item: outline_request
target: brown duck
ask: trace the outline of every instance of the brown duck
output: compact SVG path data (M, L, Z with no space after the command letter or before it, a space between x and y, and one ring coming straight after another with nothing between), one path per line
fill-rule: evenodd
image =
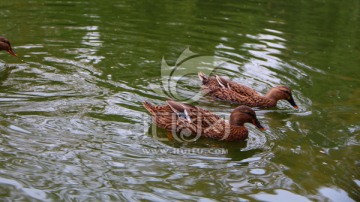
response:
M259 122L254 111L250 108L246 106L239 106L232 111L230 117L230 121L227 121L212 113L206 110L187 104L169 100L166 105L158 106L153 105L147 102L142 103L152 116L153 121L158 127L163 128L174 133L184 133L225 141L240 141L246 139L248 136L248 130L244 125L244 123L251 123L263 131L264 129Z
M10 43L9 40L4 37L0 36L0 50L4 50L6 51L10 54L14 56L17 56L15 52L13 51Z
M238 104L242 104L251 107L255 107L266 108L275 107L278 100L285 100L289 102L294 108L298 108L293 98L290 87L284 86L278 86L271 89L269 91L265 96L260 95L259 93L252 89L248 87L232 81L228 80L217 75L208 77L204 73L200 72L197 74L202 82L202 90L205 94L209 95L214 98Z

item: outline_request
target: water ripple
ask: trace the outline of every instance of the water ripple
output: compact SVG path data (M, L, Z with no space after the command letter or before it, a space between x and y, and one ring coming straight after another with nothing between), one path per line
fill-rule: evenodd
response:
M349 64L342 61L354 61L356 48L339 49L350 42L331 43L338 30L350 30L331 26L342 20L342 14L356 12L349 9L336 15L322 15L326 8L334 3L318 2L322 12L306 7L306 2L300 2L294 6L284 3L253 1L238 3L227 1L219 3L211 1L187 2L114 2L110 4L98 1L19 2L15 0L5 2L0 12L4 33L12 34L12 42L21 59L0 54L8 64L0 66L0 196L6 200L46 200L91 200L108 201L135 200L163 201L176 200L200 201L271 200L276 201L285 199L325 201L330 195L338 200L359 197L356 153L359 143L359 127L357 115L358 81ZM160 65L163 56L173 65L181 52L189 45L197 54L228 58L227 62L221 64L215 73L251 87L263 94L276 85L289 85L300 108L295 111L288 103L280 101L276 109L255 109L258 117L268 131L261 132L251 125L249 139L241 144L203 140L196 142L176 142L169 140L165 131L152 128L150 118L141 104L146 100L159 104L169 98L151 91L151 85L160 83ZM225 116L236 106L203 98L196 105ZM191 95L199 90L199 81L194 74L180 79L179 90L183 95ZM192 149L219 149L219 153L184 152ZM318 15L332 23L321 22L322 26L312 26ZM355 15L343 17L349 26ZM348 40L353 36L342 31ZM343 1L341 7L349 8ZM336 21L330 16L340 16ZM19 19L29 19L21 24ZM328 47L337 50L334 54ZM326 26L334 30L323 30Z

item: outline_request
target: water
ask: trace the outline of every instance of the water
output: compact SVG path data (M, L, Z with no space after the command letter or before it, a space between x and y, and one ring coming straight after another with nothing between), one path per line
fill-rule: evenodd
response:
M282 3L270 1L155 1L90 1L26 1L15 0L1 2L0 13L1 34L10 39L19 58L14 58L1 51L2 66L0 76L0 197L5 201L49 201L66 200L95 201L142 200L157 201L180 200L205 201L227 200L236 201L358 201L360 197L359 147L360 143L360 83L359 60L360 2L355 0L291 1ZM190 142L169 141L165 131L151 127L149 116L141 104L146 100L160 105L168 98L151 90L149 86L160 84L160 70L162 57L171 66L175 64L181 54L188 46L192 52L205 56L223 57L227 59L216 72L233 80L251 86L264 94L271 86L286 85L292 87L299 110L292 109L287 103L281 101L276 109L256 110L259 120L269 130L262 132L249 125L250 139L243 143L228 143L205 140ZM234 106L223 103L215 103L205 97L197 101L198 105L222 115L227 115ZM199 83L195 76L182 77L180 90L184 95L197 92Z

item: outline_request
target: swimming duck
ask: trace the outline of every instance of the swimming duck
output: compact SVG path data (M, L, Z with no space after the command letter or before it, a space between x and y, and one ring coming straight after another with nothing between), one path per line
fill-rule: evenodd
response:
M217 99L228 101L232 103L242 104L251 107L255 107L266 108L275 107L278 100L285 100L289 102L294 108L298 108L293 98L290 87L284 86L278 86L271 89L263 96L254 90L248 87L232 81L228 80L217 75L213 76L207 76L203 73L199 71L198 76L202 82L202 91L207 94Z
M154 123L159 127L177 133L183 133L195 135L201 135L199 136L225 141L242 141L248 137L248 130L244 125L244 123L251 123L261 130L265 130L259 122L254 111L250 108L246 106L239 106L232 111L230 117L230 121L224 120L215 114L208 111L192 105L178 102L169 99L165 105L159 106L154 105L148 102L144 102L143 105L152 116Z
M4 37L0 36L0 50L4 50L6 51L10 54L14 56L17 56L15 52L13 51L10 43L9 40Z

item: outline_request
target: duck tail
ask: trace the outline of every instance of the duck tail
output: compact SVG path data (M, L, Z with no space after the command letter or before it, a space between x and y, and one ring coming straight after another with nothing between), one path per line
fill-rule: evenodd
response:
M207 83L205 82L209 79L208 78L203 72L199 72L198 75L198 76L202 83Z
M150 103L146 101L142 103L144 104L143 105L146 110L151 114L154 116L155 114L154 108L155 106Z

